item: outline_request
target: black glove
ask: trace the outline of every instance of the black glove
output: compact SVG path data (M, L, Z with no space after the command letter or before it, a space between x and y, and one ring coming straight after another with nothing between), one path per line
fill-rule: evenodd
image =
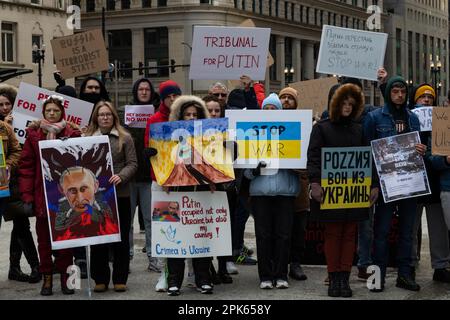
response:
M143 155L145 159L149 159L149 158L154 156L158 154L157 149L151 147L149 148L144 148L143 151Z
M256 168L252 170L252 175L256 177L261 175L261 168L264 168L268 165L264 162L263 161L259 162L257 167Z
M59 86L65 86L66 84L65 80L62 77L60 72L55 72L53 73L55 81L57 82Z
M233 162L237 159L238 155L238 146L236 141L223 141L223 147L226 148L230 149L231 153L232 151Z

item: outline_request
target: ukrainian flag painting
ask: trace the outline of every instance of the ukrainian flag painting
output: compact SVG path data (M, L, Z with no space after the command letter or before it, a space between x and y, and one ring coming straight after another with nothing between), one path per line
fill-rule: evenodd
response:
M1 151L0 158L0 197L8 197L10 196L9 185L8 173L6 167L5 157L3 143L2 139L0 139L0 153Z

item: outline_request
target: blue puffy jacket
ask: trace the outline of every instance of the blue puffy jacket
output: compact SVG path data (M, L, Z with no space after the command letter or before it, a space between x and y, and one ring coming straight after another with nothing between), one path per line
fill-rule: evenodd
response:
M249 193L250 191L250 196L290 196L295 197L299 194L300 190L299 180L298 175L295 171L288 169L279 169L277 173L270 175L261 175L255 177L252 173L252 169L245 169L244 174L250 181L251 179Z

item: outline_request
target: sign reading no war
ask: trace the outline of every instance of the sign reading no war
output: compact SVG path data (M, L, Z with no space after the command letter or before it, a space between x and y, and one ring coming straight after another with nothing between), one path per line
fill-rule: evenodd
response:
M325 24L323 27L318 60L316 71L320 73L331 74L353 77L361 79L376 80L377 69L383 65L387 40L387 34L385 33L364 31L353 29L330 26Z
M237 80L243 75L247 75L254 80L263 80L265 76L270 35L270 28L227 27L219 27L195 26L193 40L189 79L208 80L220 78L226 80Z

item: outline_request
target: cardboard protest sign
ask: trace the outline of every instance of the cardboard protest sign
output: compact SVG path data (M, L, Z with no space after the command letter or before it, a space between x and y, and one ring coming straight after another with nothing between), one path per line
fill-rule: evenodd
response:
M365 208L370 207L370 190L372 179L372 160L370 147L350 147L348 148L322 148L321 161L321 185L324 191L324 201L320 206L321 210L328 209Z
M20 143L24 143L26 138L26 134L25 130L31 121L38 120L43 118L42 109L42 103L49 95L56 95L62 97L64 100L65 114L65 120L73 123L77 125L81 128L87 126L93 109L93 104L74 98L57 93L22 82L21 82L12 112L13 118L13 125L14 131Z
M432 154L437 155L450 156L450 108L442 107L434 107L433 110L433 114L432 119L433 123L432 134Z
M224 148L223 143L227 138L228 120L224 118L210 119L187 121L177 121L153 124L150 127L149 140L150 147L157 149L158 153L151 158L152 167L159 185L166 186L186 186L228 182L234 180L234 174L232 156L230 150Z
M226 192L217 191L213 193L207 192L172 192L168 194L164 192L152 192L152 256L177 258L192 257L228 256L232 254L231 239L230 214Z
M260 161L266 162L268 169L291 168L306 168L306 158L310 135L312 128L312 110L226 110L226 116L229 120L230 134L230 138L236 141L238 145L238 157L235 162L235 168L255 168Z
M381 188L385 202L387 203L392 201L426 195L431 193L428 179L423 159L421 155L415 150L415 145L420 143L419 133L417 131L375 140L371 141L372 151L380 181Z
M112 164L111 152L108 136L96 136L94 137L73 138L63 141L58 139L39 141L40 154L45 197L49 222L52 249L60 249L120 241L120 226L117 208L116 194L114 185L109 183L109 179L114 174Z
M124 115L124 123L128 126L134 128L146 128L146 124L149 117L154 114L154 105L126 105Z
M263 80L265 76L270 35L270 28L225 27L224 27L195 26L194 31L189 79L208 80L220 78L226 80L238 80L242 75L246 75L255 80Z
M418 116L420 123L420 131L432 131L432 129L433 107L419 107L417 108L413 109L410 111L414 113Z
M0 158L0 198L4 197L8 197L10 196L9 183L9 179L8 177L9 173L6 167L5 153L3 145L3 141L0 136L0 153L1 151Z
M60 71L63 78L67 79L102 71L109 70L108 54L105 45L105 43L101 29L94 29L68 36L56 38L51 41L52 48L57 68Z
M298 109L313 109L313 116L320 116L323 111L327 109L328 101L328 95L330 88L338 82L336 77L327 77L318 79L302 81L289 84L289 86L297 90L299 98L301 97L298 102Z
M377 69L383 65L388 35L386 33L365 31L353 29L325 25L323 26L316 72L330 74L334 74L342 76L346 76L375 81L377 80Z

